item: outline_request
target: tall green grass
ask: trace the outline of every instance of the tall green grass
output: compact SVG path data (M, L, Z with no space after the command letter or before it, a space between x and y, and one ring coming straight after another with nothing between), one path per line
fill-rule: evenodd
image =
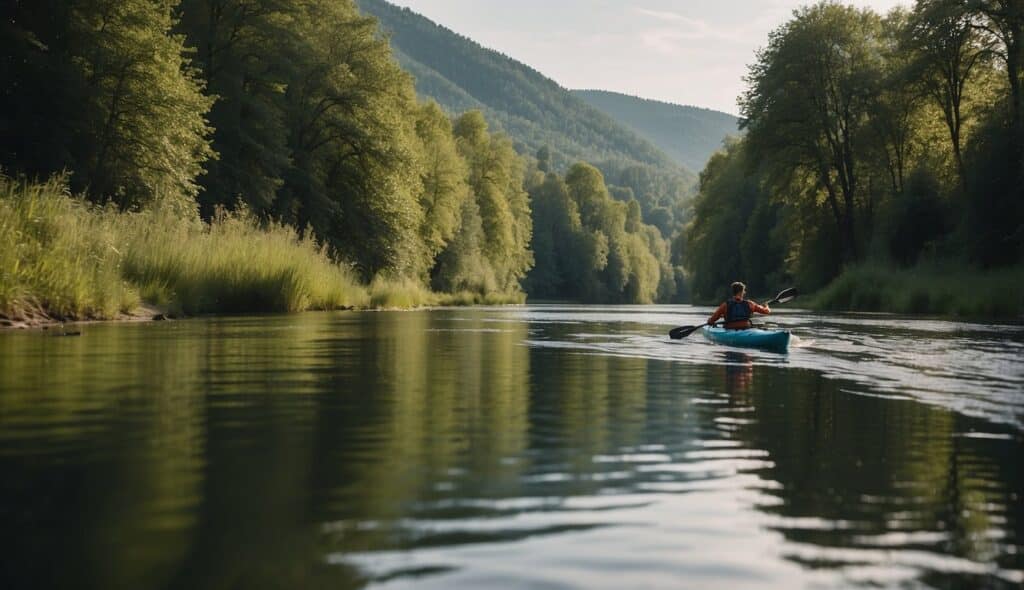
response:
M12 318L29 318L43 315L58 319L72 319L90 317L111 317L140 303L138 293L122 276L124 241L123 222L115 211L96 208L69 196L63 177L36 184L22 183L0 176L0 314Z
M391 279L377 278L369 286L370 307L381 309L400 309L427 306L457 306L523 304L526 299L526 294L521 292L505 293L497 292L481 293L469 291L462 291L454 293L440 293L429 290L420 282L409 279L399 278Z
M120 212L112 208L101 208L71 197L61 177L42 183L28 183L0 177L0 313L8 318L105 319L130 310L144 300L187 313L285 311L365 306L369 301L367 292L351 270L332 261L323 247L286 226L260 224L246 214L222 214L209 224L168 211Z
M367 294L351 270L332 261L325 250L310 237L302 237L292 228L276 224L260 224L244 212L233 214L221 213L210 223L182 221L171 213L149 211L132 215L133 230L127 241L123 275L140 288L144 299L178 308L186 314L206 313L322 310L366 306Z
M846 271L810 300L810 305L815 308L830 310L877 311L900 313L1003 319L1020 317L1024 312L1024 268L1013 268L990 271L954 270L926 267L911 269L898 269L884 266L864 265Z

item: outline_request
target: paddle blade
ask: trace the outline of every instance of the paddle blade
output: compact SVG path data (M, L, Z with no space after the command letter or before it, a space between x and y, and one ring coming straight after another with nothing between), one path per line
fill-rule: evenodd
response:
M702 325L698 325L694 326L685 326L679 327L672 329L669 333L670 338L674 340L682 339L688 336L695 331L702 327Z
M779 303L781 304L790 302L800 294L796 288L789 288L779 293L769 304Z

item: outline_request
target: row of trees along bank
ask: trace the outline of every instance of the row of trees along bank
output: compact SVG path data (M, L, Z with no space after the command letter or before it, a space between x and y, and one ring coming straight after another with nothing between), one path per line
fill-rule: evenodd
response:
M398 66L374 19L363 16L351 0L41 0L6 4L3 11L0 125L6 136L0 162L5 174L39 180L67 170L72 193L123 212L161 209L161 215L128 217L120 220L167 219L166 211L215 223L220 210L242 209L257 224L283 224L317 237L338 264L351 268L364 284L383 278L443 292L476 294L482 300L522 300L522 283L534 264L531 196L562 180L542 177L541 165L518 155L507 138L490 132L480 112L468 112L452 120L436 104L417 101L411 77ZM549 264L608 276L588 276L583 286L549 277L531 280L544 295L615 301L650 301L673 296L672 277L665 242L636 220L636 202L613 204L597 171L585 166L567 179L583 215L570 230L592 269L576 262L577 248L564 251L545 246L539 274L558 275ZM6 198L60 194L51 190L6 190ZM46 293L22 293L46 301Z
M865 266L929 269L932 275L955 269L986 273L1001 267L1018 268L1024 256L1024 134L1021 66L1024 61L1024 3L1017 0L918 0L910 10L897 9L884 16L840 3L824 2L797 10L790 21L773 32L748 72L748 89L740 99L746 134L713 157L702 174L693 220L682 240L694 292L698 299L714 298L733 277L744 276L758 293L794 281L809 289L823 286L844 271L857 272ZM822 304L885 309L886 301L833 292L834 299ZM933 311L925 293L912 311Z

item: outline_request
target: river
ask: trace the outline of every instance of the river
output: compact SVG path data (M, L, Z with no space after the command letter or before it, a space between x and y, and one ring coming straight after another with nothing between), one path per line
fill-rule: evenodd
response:
M53 337L41 332L0 332L0 588L13 589L530 588L774 588L875 586L1019 588L1024 582L1024 327L859 314L829 317L793 309L772 317L796 335L788 355L709 345L699 333L674 343L664 335L675 325L699 323L711 310L686 306L551 306L348 312L85 325L80 337Z

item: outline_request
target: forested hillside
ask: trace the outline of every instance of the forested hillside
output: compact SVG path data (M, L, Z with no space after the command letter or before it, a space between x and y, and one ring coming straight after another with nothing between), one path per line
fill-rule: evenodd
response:
M713 153L720 149L726 137L739 135L739 120L733 115L705 108L679 105L600 90L572 90L573 94L622 123L627 125L669 155L674 161L690 170L702 170Z
M733 278L744 276L758 293L794 281L808 290L825 286L846 271L818 300L825 307L943 313L1008 314L1020 309L1020 265L1024 258L1024 97L1021 90L1024 59L1024 4L1016 0L918 0L911 10L896 10L886 15L825 1L802 9L773 34L750 68L748 89L741 99L746 135L712 158L702 173L693 221L682 245L698 299L714 299Z
M358 0L362 8L379 19L402 65L415 76L419 96L433 98L452 115L476 108L515 141L520 152L531 156L544 149L553 169L564 172L573 164L585 160L601 169L615 197L624 200L635 197L640 204L645 221L655 224L666 237L670 237L684 219L685 199L689 197L695 180L693 172L680 165L648 140L531 68L509 57L488 49L408 9L397 7L383 0Z
M435 99L444 107L456 113L471 108L481 108L487 116L518 142L522 143L530 154L547 145L552 151L552 163L560 170L574 162L614 160L667 167L671 162L660 150L603 113L589 106L552 80L512 58L486 48L408 9L395 6L383 0L358 0L359 7L380 20L382 29L387 32L401 62L417 79L417 89L421 95Z

